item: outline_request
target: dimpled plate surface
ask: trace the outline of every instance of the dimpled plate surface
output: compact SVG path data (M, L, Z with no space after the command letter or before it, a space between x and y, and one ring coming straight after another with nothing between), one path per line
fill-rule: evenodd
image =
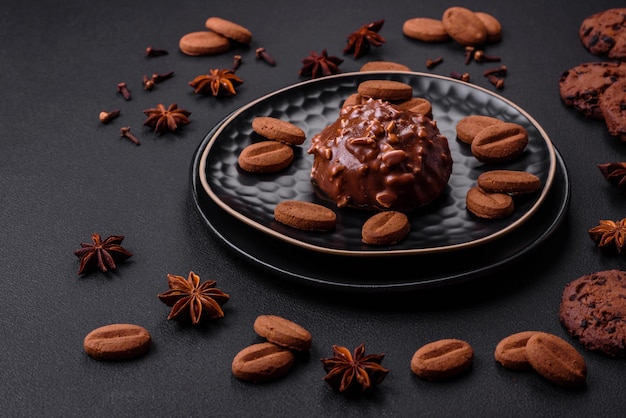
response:
M529 115L513 103L485 89L449 78L419 73L397 72L368 72L343 74L296 84L258 99L239 109L225 119L210 135L204 149L199 150L198 176L204 190L213 201L228 213L251 227L292 244L312 250L344 255L369 256L445 252L480 245L508 234L532 217L546 197L552 184L556 166L555 151L546 133ZM339 209L331 202L320 199L316 194L310 181L310 173L313 157L307 153L311 138L336 119L343 101L356 91L359 83L369 79L389 79L403 82L413 86L413 96L426 98L433 106L433 116L442 134L448 138L453 162L453 170L448 185L437 200L408 214L411 224L409 236L396 245L388 247L367 246L361 242L361 227L372 212L349 209ZM503 220L484 220L467 213L464 197L481 173L496 168L528 171L538 176L542 183L542 190L532 195L515 197L516 208L512 216ZM510 162L497 165L484 165L474 158L468 145L456 140L456 123L469 115L486 115L522 125L529 133L529 144L523 155ZM305 143L295 148L295 158L290 167L278 173L270 174L247 173L239 168L236 160L244 147L264 139L251 130L252 120L258 116L272 116L292 123L303 129L308 137ZM290 199L308 201L325 205L337 212L337 228L330 233L302 231L279 224L273 218L274 207L281 201Z

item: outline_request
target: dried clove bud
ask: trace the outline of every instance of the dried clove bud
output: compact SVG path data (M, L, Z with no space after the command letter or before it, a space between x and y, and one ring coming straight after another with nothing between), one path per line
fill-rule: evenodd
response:
M498 77L494 75L488 75L487 77L490 83L493 85L498 89L503 89L504 85L504 79Z
M122 95L125 100L131 100L131 96L130 91L129 91L125 82L119 82L117 86L117 91Z
M104 111L100 112L99 117L99 119L101 123L106 124L110 122L114 119L118 117L120 114L120 110L114 110L110 112Z
M146 55L149 57L155 57L165 55L169 54L168 53L168 51L161 49L156 49L151 46L148 46L146 49Z
M474 54L474 52L475 48L472 46L466 46L465 49L465 62L464 60L465 65L468 65L471 61Z
M172 70L171 72L163 73L164 74L153 73L152 78L151 78L154 83L160 83L172 77L173 77L174 73Z
M499 76L503 76L507 75L508 70L506 66L505 65L501 65L501 66L496 68L490 69L484 71L483 74L486 77L490 75Z
M435 59L428 59L426 62L426 67L429 69L431 69L443 62L443 57L439 57Z
M121 138L122 137L129 139L132 142L137 145L140 145L140 141L132 134L130 132L130 127L122 127L120 130L121 134Z
M242 56L240 55L234 55L233 60L233 65L232 70L235 71L239 68L242 63Z
M450 77L454 78L455 79L460 80L465 82L469 82L470 80L470 74L466 72L465 73L451 72Z
M483 50L477 50L476 52L475 50L473 57L476 62L497 62L501 61L501 57L486 55Z
M154 87L155 83L153 79L149 78L145 75L144 74L143 79L144 90L152 90Z
M271 55L269 55L265 49L261 47L256 49L256 57L261 59L263 60L271 66L275 66L276 64L275 60L274 59Z

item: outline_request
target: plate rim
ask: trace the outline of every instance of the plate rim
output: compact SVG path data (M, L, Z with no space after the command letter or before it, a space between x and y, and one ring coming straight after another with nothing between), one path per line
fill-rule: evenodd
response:
M542 126L526 111L510 100L492 91L474 84L435 74L410 71L372 71L364 72L359 71L338 74L316 79L308 80L287 86L264 95L240 107L228 115L213 128L203 139L203 144L210 135L211 137L202 150L198 167L199 177L203 189L212 200L227 213L243 222L249 226L290 244L310 250L329 254L359 257L368 257L431 254L455 251L461 249L476 247L496 240L519 228L537 212L546 199L553 184L556 171L556 154L554 145ZM463 85L487 94L505 103L526 118L534 127L545 142L549 157L550 164L543 188L537 200L527 212L514 222L492 234L467 242L423 248L405 249L395 249L391 248L364 250L355 250L328 248L302 241L260 224L235 210L215 194L206 177L206 163L210 150L225 127L242 113L259 103L290 90L294 90L303 86L333 79L369 76L397 74L436 79Z

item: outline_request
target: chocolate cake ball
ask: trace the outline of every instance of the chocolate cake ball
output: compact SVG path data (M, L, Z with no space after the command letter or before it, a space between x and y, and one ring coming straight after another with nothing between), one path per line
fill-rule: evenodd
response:
M424 115L403 110L385 101L371 99L364 103L343 108L337 120L313 137L308 153L315 155L311 173L311 179L316 191L321 197L331 199L340 207L351 207L372 210L394 210L407 212L431 202L440 195L446 186L452 170L452 160L446 137L440 133L434 121Z

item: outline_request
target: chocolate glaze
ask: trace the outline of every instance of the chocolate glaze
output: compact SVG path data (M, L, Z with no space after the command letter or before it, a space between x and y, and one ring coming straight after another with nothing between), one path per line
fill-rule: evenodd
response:
M320 196L333 200L340 207L353 207L372 210L395 210L407 212L430 202L441 194L447 184L452 170L452 160L446 137L440 133L434 121L424 115L403 110L387 102L371 99L362 104L343 108L338 119L312 138L312 144L308 151L314 158L311 174L312 183Z

